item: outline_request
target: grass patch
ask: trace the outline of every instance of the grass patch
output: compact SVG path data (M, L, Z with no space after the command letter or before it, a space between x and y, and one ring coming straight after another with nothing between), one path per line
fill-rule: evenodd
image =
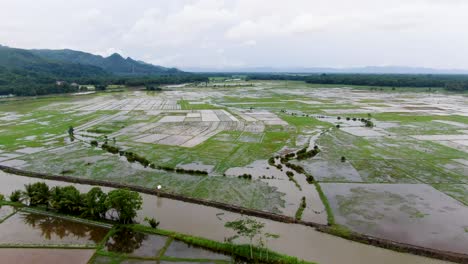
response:
M328 225L334 226L335 225L335 221L333 212L328 200L328 199L324 193L319 183L318 182L314 182L314 184L321 200L325 208L327 215L327 219Z

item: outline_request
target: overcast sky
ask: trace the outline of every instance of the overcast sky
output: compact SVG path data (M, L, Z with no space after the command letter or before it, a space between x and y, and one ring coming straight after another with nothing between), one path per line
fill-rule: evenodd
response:
M259 66L276 67L349 67L394 65L468 69L468 0L255 0L222 1L218 0L28 0L0 0L0 44L22 48L77 49L97 54L106 55L117 52L130 57L165 66L188 67L249 67Z

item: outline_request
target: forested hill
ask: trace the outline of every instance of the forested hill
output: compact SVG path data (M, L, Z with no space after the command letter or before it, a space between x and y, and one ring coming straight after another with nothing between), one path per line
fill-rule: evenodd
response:
M185 82L204 81L206 77L183 72L177 69L157 66L134 60L130 58L124 58L117 54L105 57L78 51L66 50L29 50L6 47L0 45L0 96L12 94L20 96L39 95L58 93L75 92L79 88L68 85L74 82L81 84L94 84L102 86L109 84L148 85L168 84ZM57 81L65 81L63 85L57 85Z
M41 76L45 78L90 77L104 76L109 74L101 68L95 66L78 64L69 62L64 62L51 60L38 56L27 50L6 47L4 46L0 46L0 61L1 73L23 76L30 78ZM8 80L3 79L4 82ZM0 84L4 84L1 81Z
M64 50L30 50L30 52L43 58L66 63L73 63L96 66L101 68L110 73L117 75L123 75L127 76L131 75L135 76L150 75L161 75L182 73L181 71L175 68L167 68L146 63L134 60L131 58L123 58L120 54L115 53L108 57L104 57L84 52L66 49Z

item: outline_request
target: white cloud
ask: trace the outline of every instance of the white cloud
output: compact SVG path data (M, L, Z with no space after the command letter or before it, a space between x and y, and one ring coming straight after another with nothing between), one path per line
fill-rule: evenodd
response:
M0 12L0 43L23 48L72 48L107 55L113 52L123 53L134 58L172 66L217 66L238 65L267 66L348 66L393 64L414 66L468 68L468 34L464 34L468 26L468 0L299 0L181 0L175 1L153 0L100 0L43 0L39 1L17 0L2 0Z

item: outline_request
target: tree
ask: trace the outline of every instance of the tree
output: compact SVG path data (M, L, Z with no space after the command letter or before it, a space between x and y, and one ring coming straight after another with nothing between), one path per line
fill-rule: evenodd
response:
M23 196L21 191L20 190L17 190L13 191L10 195L10 201L13 202L20 202Z
M146 223L147 221L149 225L153 228L157 228L158 225L159 227L160 222L158 221L155 220L157 219L153 218L145 217L144 220Z
M69 186L61 187L58 186L51 189L50 202L51 207L59 212L63 213L72 214L76 214L74 215L80 214L83 209L83 204L81 195L79 191L73 186Z
M250 253L252 260L253 258L253 249L252 249L254 238L262 234L262 229L264 228L265 224L258 221L252 218L246 217L248 218L243 218L235 221L227 222L225 225L226 228L228 228L232 229L236 232L236 236L231 239L227 239L232 241L232 240L237 238L238 237L243 237L249 239Z
M139 209L141 209L142 203L142 199L139 193L125 189L116 189L109 192L105 203L106 207L110 209L114 209L118 216L118 221L125 224L127 223L131 223L136 216Z
M83 201L84 205L84 209L81 215L86 218L90 218L95 219L104 218L107 211L108 211L108 206L107 208L106 203L107 195L98 187L93 187L84 197Z
M42 182L37 182L37 183L25 185L25 190L24 194L25 198L29 201L29 205L31 206L44 205L48 206L50 192L49 188L46 183Z
M70 126L68 130L68 133L71 138L75 137L74 136L74 130L73 126Z

